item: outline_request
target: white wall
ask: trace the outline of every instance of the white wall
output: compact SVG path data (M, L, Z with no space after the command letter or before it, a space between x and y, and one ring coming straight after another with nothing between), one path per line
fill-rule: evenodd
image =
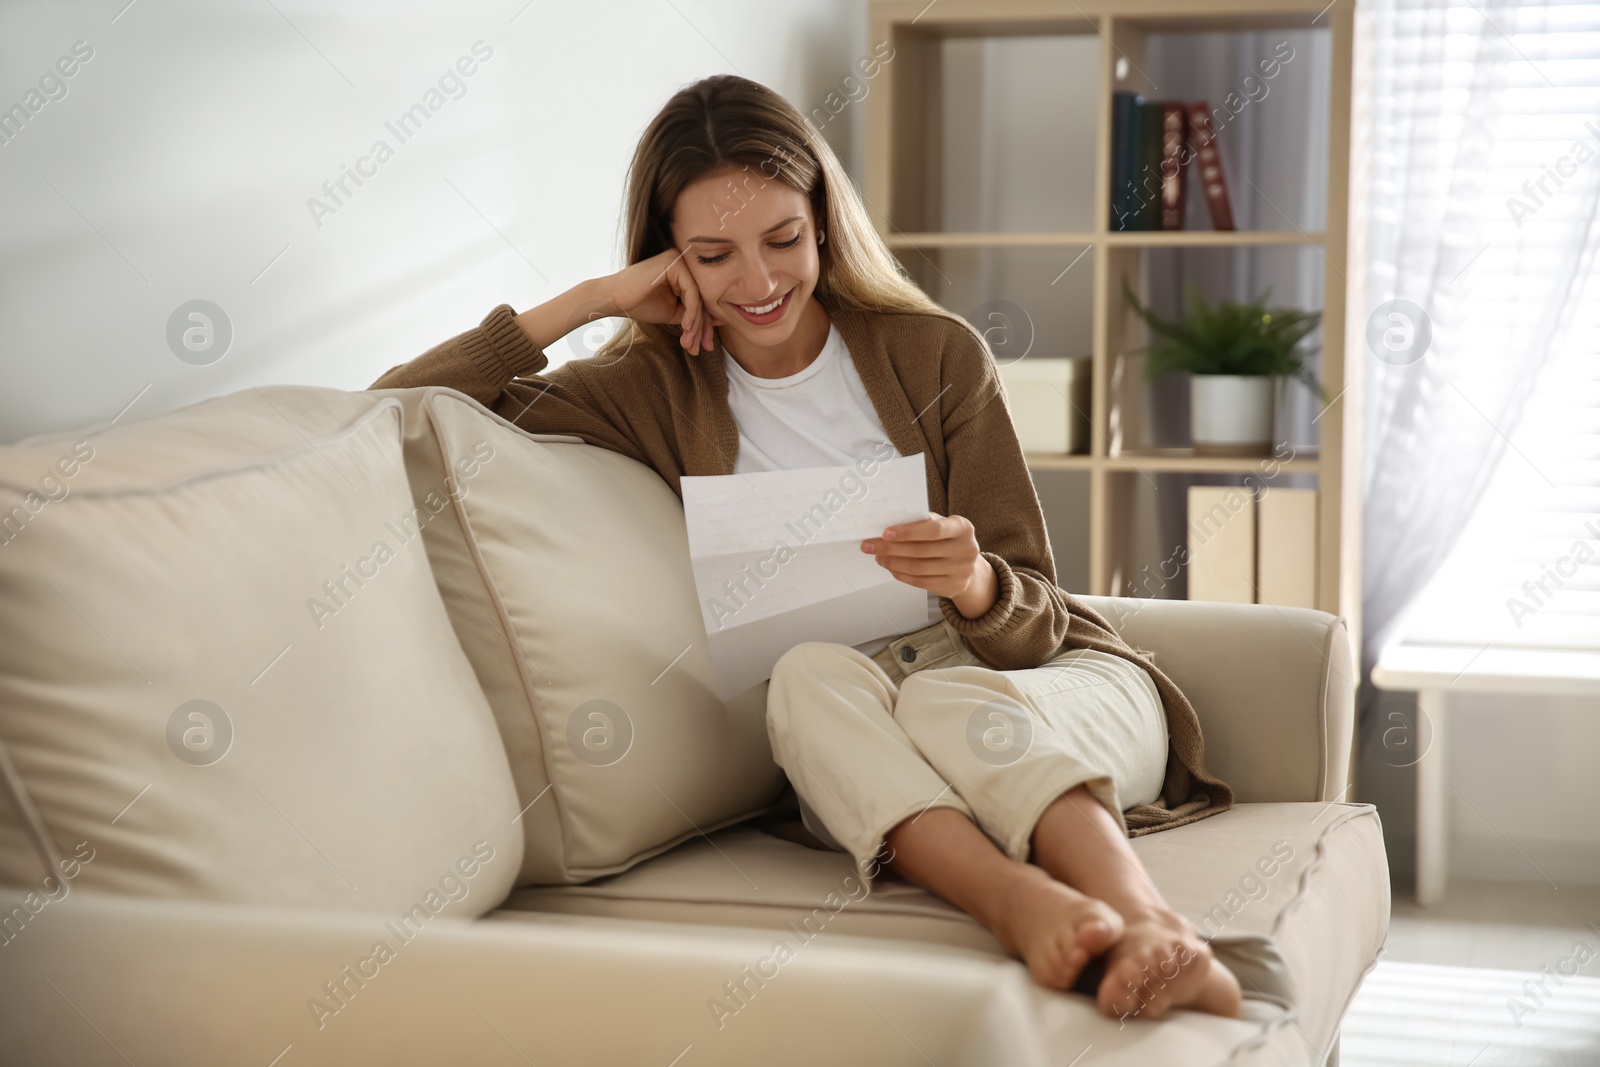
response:
M81 40L93 54L0 150L0 442L109 419L147 416L254 384L295 383L362 389L387 368L476 323L498 302L524 309L580 281L619 268L624 167L645 124L675 89L709 73L737 72L769 85L806 111L822 106L867 52L864 0L605 0L510 0L419 3L183 0L0 5L0 110L18 103ZM215 302L233 325L232 346L219 361L200 367L176 358L165 337L173 310L195 298ZM404 144L385 128L480 41L492 52ZM320 226L307 203L382 137L395 153ZM851 103L823 128L848 167L859 176L862 103ZM556 363L573 355L560 343L550 351Z

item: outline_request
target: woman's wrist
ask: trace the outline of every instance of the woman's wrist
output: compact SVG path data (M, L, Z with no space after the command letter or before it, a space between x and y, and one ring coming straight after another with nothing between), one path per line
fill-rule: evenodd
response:
M541 350L548 347L592 318L604 317L601 313L615 307L606 297L602 279L587 279L557 296L517 315L515 321L533 344Z
M980 555L975 566L976 571L966 590L951 599L958 612L965 618L976 619L987 613L997 603L999 590L998 578L991 563Z

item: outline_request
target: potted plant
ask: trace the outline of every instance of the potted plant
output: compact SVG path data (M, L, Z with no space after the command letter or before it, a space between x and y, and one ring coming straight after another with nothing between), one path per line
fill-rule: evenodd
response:
M1294 377L1309 387L1325 404L1331 402L1298 345L1319 324L1322 312L1265 306L1270 289L1249 304L1224 299L1211 308L1192 281L1185 284L1189 311L1182 321L1169 321L1156 316L1140 303L1123 277L1123 289L1130 306L1158 337L1148 348L1146 380L1180 369L1192 373L1191 411L1193 449L1199 455L1259 455L1271 453L1274 385L1280 377Z

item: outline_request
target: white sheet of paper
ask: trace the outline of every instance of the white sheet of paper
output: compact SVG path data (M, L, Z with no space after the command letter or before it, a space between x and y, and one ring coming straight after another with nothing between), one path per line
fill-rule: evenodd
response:
M692 566L719 698L727 700L769 677L777 660L795 644L816 639L854 646L875 638L904 633L927 625L927 590L900 582L858 546L888 526L929 517L924 456L920 453L887 461L864 459L855 464L713 476L684 476L680 481Z

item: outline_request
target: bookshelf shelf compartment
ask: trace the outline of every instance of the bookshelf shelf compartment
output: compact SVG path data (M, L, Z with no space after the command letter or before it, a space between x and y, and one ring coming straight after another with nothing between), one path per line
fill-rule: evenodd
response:
M1353 6L1310 0L943 0L868 0L869 41L892 41L896 55L868 97L863 193L879 234L924 292L968 321L1000 304L1033 329L1028 356L1090 356L1089 454L1027 453L1054 538L1072 557L1057 562L1094 595L1183 595L1177 585L1135 592L1133 585L1183 537L1189 486L1260 478L1290 490L1316 487L1316 606L1348 621L1351 647L1360 648L1360 337L1346 350ZM1165 319L1180 313L1190 278L1209 299L1249 300L1270 287L1269 305L1321 310L1316 345L1321 386L1338 400L1325 411L1298 385L1279 393L1279 411L1293 422L1278 432L1311 440L1287 458L1196 455L1187 445L1187 395L1177 379L1143 379L1148 330L1128 306L1123 284ZM1207 103L1217 137L1235 230L1215 231L1207 198L1189 184L1182 229L1112 229L1114 93L1139 92L1150 102ZM1260 151L1292 129L1303 131L1304 151L1276 154L1269 169Z

